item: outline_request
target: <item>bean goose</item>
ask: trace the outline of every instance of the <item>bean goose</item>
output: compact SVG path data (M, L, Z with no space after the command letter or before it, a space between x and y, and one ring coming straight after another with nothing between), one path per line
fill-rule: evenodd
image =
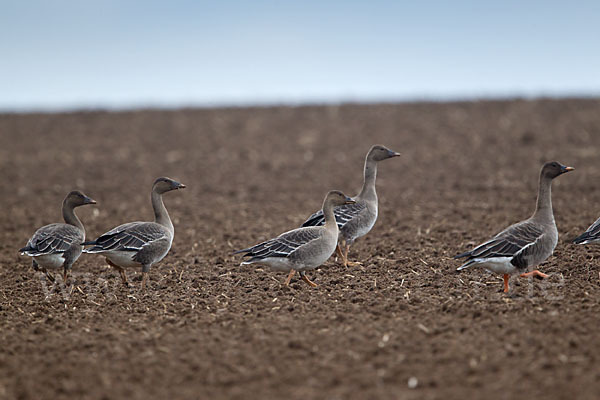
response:
M306 271L315 269L321 265L334 253L337 243L339 230L335 220L334 207L346 204L355 204L353 200L339 191L330 191L325 198L322 209L324 214L325 224L321 226L302 227L283 233L277 237L243 250L237 251L233 254L244 253L244 257L251 257L246 261L242 262L241 265L256 264L266 265L275 270L290 271L285 283L287 287L296 271L300 273L302 280L311 286L316 287L317 285L306 277Z
M54 281L54 277L48 273L48 269L54 269L63 268L63 279L66 284L68 272L81 254L83 248L81 244L85 239L85 232L83 224L74 212L74 208L88 204L95 204L97 202L78 191L72 191L64 199L62 205L62 213L65 223L56 223L44 226L38 229L30 239L25 247L19 250L21 254L33 257L32 262L34 270L39 270L45 273L49 280Z
M376 185L377 163L390 158L400 156L400 154L388 149L381 145L373 145L366 156L364 167L364 180L362 189L358 195L353 198L354 203L342 205L335 208L334 212L340 232L341 245L337 245L337 253L342 260L344 266L352 265L360 265L360 263L348 262L348 254L350 246L356 239L365 235L371 230L377 220L378 212L378 200L376 192ZM310 216L303 224L302 227L323 225L325 221L324 216L322 211L318 211Z
M522 277L537 276L543 278L548 277L537 269L527 272L527 271L545 261L553 252L558 240L558 234L553 213L551 197L551 186L552 180L562 174L573 170L573 168L564 166L557 162L548 162L542 167L539 180L537 204L534 214L528 219L512 225L501 232L488 241L467 252L455 256L455 258L467 258L466 262L456 270L461 270L473 266L482 267L494 273L503 274L504 284L504 292L509 292L509 279L511 274L518 274Z
M155 216L154 222L132 222L121 225L102 235L94 241L85 242L84 245L93 245L83 251L87 253L98 253L105 256L107 263L118 270L124 284L128 286L125 268L142 267L142 288L145 287L150 267L164 258L170 250L174 235L174 228L161 196L168 191L185 188L185 185L163 176L154 182L151 194L151 200Z

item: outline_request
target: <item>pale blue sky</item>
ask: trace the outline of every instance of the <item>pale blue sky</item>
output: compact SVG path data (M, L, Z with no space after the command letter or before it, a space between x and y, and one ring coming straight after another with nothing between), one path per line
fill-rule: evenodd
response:
M30 0L0 1L0 109L9 110L232 104L362 101L521 96L600 95L600 1L559 2L555 1L310 1L244 1Z

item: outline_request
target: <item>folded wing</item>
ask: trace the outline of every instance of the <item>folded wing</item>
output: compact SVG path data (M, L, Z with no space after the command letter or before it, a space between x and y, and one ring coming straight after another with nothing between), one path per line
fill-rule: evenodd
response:
M310 242L321 237L322 231L313 227L303 227L285 233L273 239L261 243L249 248L237 251L233 254L244 253L244 257L252 257L245 262L249 263L260 260L273 257L281 257L286 258L293 254L293 252Z
M84 252L91 253L95 253L109 251L139 251L145 246L155 241L167 238L168 234L164 228L158 224L150 222L134 222L121 225L102 235L97 239L93 241L84 243L94 246L84 250Z
M484 261L487 259L505 257L511 258L511 263L518 267L525 266L527 257L536 252L537 246L544 234L543 230L540 226L525 220L524 222L514 225L501 232L490 240L478 246L472 250L455 256L455 258L467 258L467 262L458 269L463 269L476 262Z
M354 203L335 207L334 212L338 226L340 229L348 222L352 219L359 215L366 207L366 205L362 203ZM302 227L315 226L320 226L325 224L324 216L322 210L321 210L311 215L303 224Z
M36 256L65 253L73 244L83 240L83 235L81 231L72 225L64 224L52 224L43 227L37 230L24 248L20 249L21 254L25 254L31 256Z

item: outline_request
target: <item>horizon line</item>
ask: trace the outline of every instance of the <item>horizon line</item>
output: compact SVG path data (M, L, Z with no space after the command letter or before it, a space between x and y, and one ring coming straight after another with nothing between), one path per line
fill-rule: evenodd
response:
M0 114L51 114L102 111L109 112L149 110L207 109L250 108L296 107L391 104L430 103L454 103L488 101L505 101L524 100L528 101L545 100L587 100L600 99L600 91L596 92L565 91L557 92L548 91L531 94L518 93L506 94L467 94L399 96L371 96L328 98L313 97L301 98L271 98L248 100L230 100L200 101L195 100L169 101L148 101L112 102L108 101L63 103L55 105L42 104L27 106L7 107L0 105Z

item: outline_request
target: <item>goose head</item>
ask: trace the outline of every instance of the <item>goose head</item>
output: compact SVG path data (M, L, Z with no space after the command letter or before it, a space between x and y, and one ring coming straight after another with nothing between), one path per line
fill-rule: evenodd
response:
M79 191L72 191L64 198L63 204L68 205L74 208L80 206L90 204L96 204L96 201Z
M340 191L334 190L329 192L328 191L327 197L326 195L325 202L326 204L330 204L335 207L336 206L340 206L346 204L354 204L355 202L353 199L347 196L343 193Z
M172 190L182 189L186 187L185 185L170 178L166 177L161 177L156 179L153 185L153 191L157 192L158 194L162 194Z
M395 152L382 145L373 145L367 155L367 159L378 162L386 159L395 157L400 156L400 153Z
M574 170L574 168L565 166L555 161L547 162L542 168L541 172L541 176L545 178L553 179L563 174Z

